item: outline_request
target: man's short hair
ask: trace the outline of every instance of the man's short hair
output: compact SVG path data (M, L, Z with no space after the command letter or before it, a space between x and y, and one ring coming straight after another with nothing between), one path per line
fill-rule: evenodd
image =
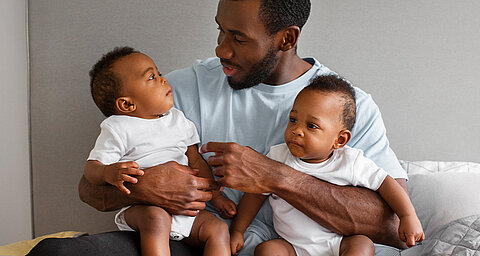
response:
M111 69L113 64L119 59L130 54L139 52L130 47L115 47L113 50L104 55L92 68L89 73L90 77L90 87L92 96L95 103L104 115L108 117L115 114L115 101L119 96L121 86L121 82Z
M306 22L310 14L311 6L310 0L260 0L259 16L261 20L264 23L268 33L272 35L285 28L295 25L302 29Z
M342 118L343 124L346 129L351 130L355 123L356 113L355 91L349 82L337 75L331 75L319 76L312 79L309 85L302 90L314 90L327 93L335 93L340 95L343 100L343 111Z

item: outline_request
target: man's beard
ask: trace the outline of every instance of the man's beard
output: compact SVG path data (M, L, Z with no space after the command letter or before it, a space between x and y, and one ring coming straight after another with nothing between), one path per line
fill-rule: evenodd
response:
M268 51L264 58L252 66L250 70L247 74L243 81L238 82L232 81L231 77L228 77L227 80L231 88L235 90L239 90L249 88L263 82L271 76L272 71L276 65L278 61L278 57L276 56L274 47L272 46Z

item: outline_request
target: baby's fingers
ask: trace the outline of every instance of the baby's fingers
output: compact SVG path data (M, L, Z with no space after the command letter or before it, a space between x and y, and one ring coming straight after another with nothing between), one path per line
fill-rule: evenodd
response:
M231 244L231 251L233 255L238 255L239 251L243 248L243 244L241 242L237 241L232 243Z
M409 248L410 247L414 246L416 241L414 240L416 240L414 234L406 234L406 244Z
M123 182L121 183L118 184L120 185L116 186L123 192L128 195L131 194L131 191L124 186Z
M133 168L126 168L122 170L122 173L125 174L131 175L142 176L144 173L144 171L139 169Z
M138 182L138 179L128 175L124 174L120 174L119 177L119 181L125 182L134 183L134 184Z
M425 238L425 234L422 232L417 238L417 242L422 242Z

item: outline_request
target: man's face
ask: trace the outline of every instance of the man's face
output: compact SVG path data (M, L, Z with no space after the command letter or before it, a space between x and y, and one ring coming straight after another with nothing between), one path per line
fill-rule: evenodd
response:
M251 87L259 83L268 81L275 69L278 59L274 45L274 35L270 36L267 32L265 27L258 14L260 5L260 1L252 0L240 1L224 0L220 0L217 11L216 20L219 29L218 44L216 48L216 54L220 59L223 66L223 70L227 77L231 87L235 89L242 89Z

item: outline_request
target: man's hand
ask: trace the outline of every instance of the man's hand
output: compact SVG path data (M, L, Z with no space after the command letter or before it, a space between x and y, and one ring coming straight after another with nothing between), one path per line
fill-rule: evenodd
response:
M186 166L181 165L174 162L169 162L144 170L144 176L139 176L137 184L124 184L130 189L131 194L127 195L111 185L95 185L89 182L84 175L79 184L79 195L82 201L101 211L113 211L132 204L146 204L159 206L173 214L179 214L193 216L197 215L197 211L205 208L205 202L211 200L212 196L211 189L217 189L216 183L211 179L196 177L197 172ZM105 166L97 161L88 161L85 168L92 172L98 171L99 173Z
M275 173L274 174L275 167L278 163L259 153L249 147L243 146L236 143L208 142L200 147L199 151L201 154L214 151L215 155L208 157L208 164L213 167L212 173L218 177L217 182L222 186L228 187L250 193L257 194L267 192L273 192L269 189L268 185Z
M130 196L136 199L139 203L160 206L172 214L194 216L196 216L197 211L205 208L205 202L211 200L212 196L211 190L219 188L212 180L195 176L199 172L193 170L185 166L172 161L164 164L158 165L144 170L144 175L139 177L137 184L126 184L132 192Z

